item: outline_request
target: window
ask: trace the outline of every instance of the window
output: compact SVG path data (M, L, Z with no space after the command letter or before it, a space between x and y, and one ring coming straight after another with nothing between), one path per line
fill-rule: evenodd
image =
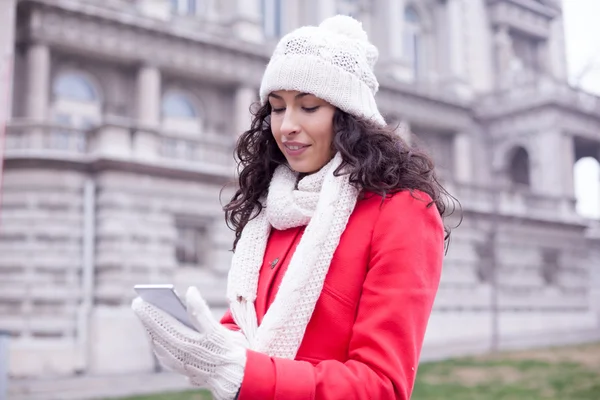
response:
M271 38L277 38L282 36L282 0L261 0L261 8L263 31L266 37Z
M359 17L360 11L360 0L337 0L336 5L336 10L337 14L348 15L356 18Z
M166 93L163 98L161 106L162 118L162 126L166 131L174 133L184 133L191 134L195 136L202 133L202 119L197 106L197 102L192 95L178 91L172 91Z
M163 99L162 106L162 113L163 117L174 118L187 118L189 119L198 117L194 106L187 96L180 94L175 94L171 93L166 95Z
M93 86L87 77L79 73L64 73L66 74L61 74L55 79L53 87L53 93L56 98L64 99L82 102L94 102L98 100L98 96Z
M52 87L51 119L58 125L67 126L81 130L87 130L99 124L102 116L102 101L97 87L86 73L79 71L65 71L57 75L53 80ZM56 130L55 137L51 139L59 148L78 149L85 147L85 135L73 132L61 131Z
M529 161L529 156L527 152L524 148L520 147L515 150L511 160L509 169L510 179L513 184L529 186L530 182Z
M186 15L196 15L198 12L198 0L171 0L171 10L173 14Z
M211 246L208 225L206 222L188 221L187 220L178 223L176 227L177 234L175 250L176 259L179 265L184 266L206 266Z
M421 46L421 28L419 15L413 7L407 7L404 12L403 50L403 57L405 61L407 61L412 71L415 78L418 76L420 66Z
M551 248L543 248L541 252L542 265L540 273L543 281L546 285L550 286L555 285L558 283L560 271L560 250Z

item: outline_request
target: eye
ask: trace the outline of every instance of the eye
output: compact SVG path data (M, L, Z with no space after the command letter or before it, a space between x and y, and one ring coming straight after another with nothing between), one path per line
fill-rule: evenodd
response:
M311 108L303 107L304 112L312 113L316 111L320 108L320 106L316 106L314 107L309 107Z
M272 107L271 112L272 110L272 113L278 114L283 112L285 111L285 107L281 108L278 108Z

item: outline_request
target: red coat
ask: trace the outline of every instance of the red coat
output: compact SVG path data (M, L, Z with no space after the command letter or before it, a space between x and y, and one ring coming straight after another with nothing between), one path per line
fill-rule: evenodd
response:
M444 233L441 218L435 206L426 207L431 198L420 192L414 192L415 199L409 192L400 192L386 199L383 204L380 196L370 196L358 201L334 255L324 285L295 360L274 358L248 349L246 369L238 400L290 400L409 399L413 388L424 335L441 275ZM281 231L273 230L268 242L260 275L255 305L259 324L273 300L292 255L302 235L303 227ZM232 329L237 328L228 312L221 322Z

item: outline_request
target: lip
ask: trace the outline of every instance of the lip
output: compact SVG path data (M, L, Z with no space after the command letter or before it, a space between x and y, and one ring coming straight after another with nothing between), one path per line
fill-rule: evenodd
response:
M310 145L298 142L288 141L290 142L284 142L283 145L284 148L286 153L287 154L291 156L298 156L305 152L308 147L310 147ZM292 149L288 146L295 147L297 148L293 149Z

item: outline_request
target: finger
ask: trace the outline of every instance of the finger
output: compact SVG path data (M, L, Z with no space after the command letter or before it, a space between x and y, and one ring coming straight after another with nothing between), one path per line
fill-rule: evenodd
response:
M214 318L207 304L196 287L192 286L187 289L186 297L187 311L191 321L195 328L202 334L207 334L213 331L219 324Z
M187 379L189 383L193 386L195 386L203 388L208 388L207 379L207 378L202 376L198 377L193 376L195 377L188 377Z
M176 357L157 341L153 341L152 345L154 354L161 365L168 369L172 371L181 373L184 369L182 364Z
M150 335L153 336L170 337L176 332L182 333L186 331L192 332L194 331L186 327L176 319L167 313L138 297L132 303L132 309Z

